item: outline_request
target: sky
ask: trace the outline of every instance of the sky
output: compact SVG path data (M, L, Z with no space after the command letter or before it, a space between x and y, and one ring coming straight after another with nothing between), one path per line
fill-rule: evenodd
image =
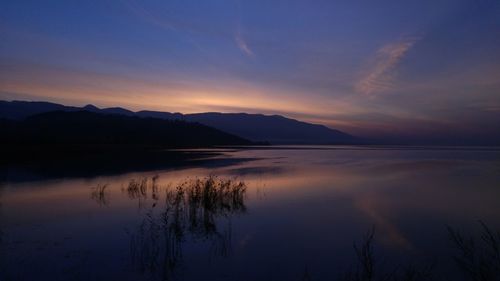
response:
M188 113L213 111L278 114L339 129L358 136L437 140L443 139L500 140L500 0L247 0L174 0L94 0L78 1L0 0L0 99L5 100L24 100L49 101L78 106L92 104L103 107L119 106L134 110L144 109Z

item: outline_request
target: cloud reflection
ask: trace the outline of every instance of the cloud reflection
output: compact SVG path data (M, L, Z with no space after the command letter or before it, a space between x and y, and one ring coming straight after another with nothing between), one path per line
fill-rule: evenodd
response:
M358 92L369 96L373 96L382 93L387 90L391 89L396 78L396 68L407 53L418 41L420 37L409 37L398 41L387 44L378 49L376 53L373 65L369 67L368 73L357 83L355 87Z

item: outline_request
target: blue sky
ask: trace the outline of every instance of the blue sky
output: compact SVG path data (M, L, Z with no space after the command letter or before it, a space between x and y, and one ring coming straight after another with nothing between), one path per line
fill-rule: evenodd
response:
M395 136L406 138L500 138L500 0L335 1L292 0L286 1L147 1L131 0L45 1L3 0L0 7L0 93L2 99L45 100L74 105L122 106L127 108L187 112L217 111L280 114L337 128L362 136Z

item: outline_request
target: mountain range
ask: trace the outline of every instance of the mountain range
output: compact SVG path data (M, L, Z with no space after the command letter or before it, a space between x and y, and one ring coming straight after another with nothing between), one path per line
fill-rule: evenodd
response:
M255 142L265 142L273 144L348 144L363 143L363 140L343 132L321 125L308 123L276 115L250 114L244 113L224 113L214 112L187 114L143 110L135 112L120 107L104 108L99 108L93 105L87 105L83 107L66 106L61 104L46 102L18 101L0 101L0 119L21 121L35 115L55 111L72 112L83 111L101 114L141 118L184 121L192 123L197 123Z
M0 119L0 131L2 135L1 143L16 146L66 146L89 147L113 145L151 147L197 147L219 145L252 145L252 142L242 138L199 123L187 122L180 120L166 120L155 118L145 118L115 114L104 114L86 111L62 111L58 110L33 115L21 120Z

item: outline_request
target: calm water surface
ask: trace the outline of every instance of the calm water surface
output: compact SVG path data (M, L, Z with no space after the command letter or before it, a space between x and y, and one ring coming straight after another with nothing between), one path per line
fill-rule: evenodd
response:
M477 232L479 219L496 229L500 229L500 151L493 149L452 149L325 147L281 147L258 149L221 149L222 154L197 164L165 169L93 177L52 177L48 179L25 172L6 170L0 188L0 280L301 280L305 276L313 280L334 280L352 265L355 258L353 243L360 242L364 234L375 226L375 249L378 261L385 265L432 262L439 265L439 274L450 270L453 251L445 227L449 225L472 234ZM202 180L209 176L216 176L216 182L231 180L236 184L243 180L246 188L241 198L217 203L208 209L203 203L194 206L188 195L181 195L182 204L174 198L179 185L187 187L198 179Z

